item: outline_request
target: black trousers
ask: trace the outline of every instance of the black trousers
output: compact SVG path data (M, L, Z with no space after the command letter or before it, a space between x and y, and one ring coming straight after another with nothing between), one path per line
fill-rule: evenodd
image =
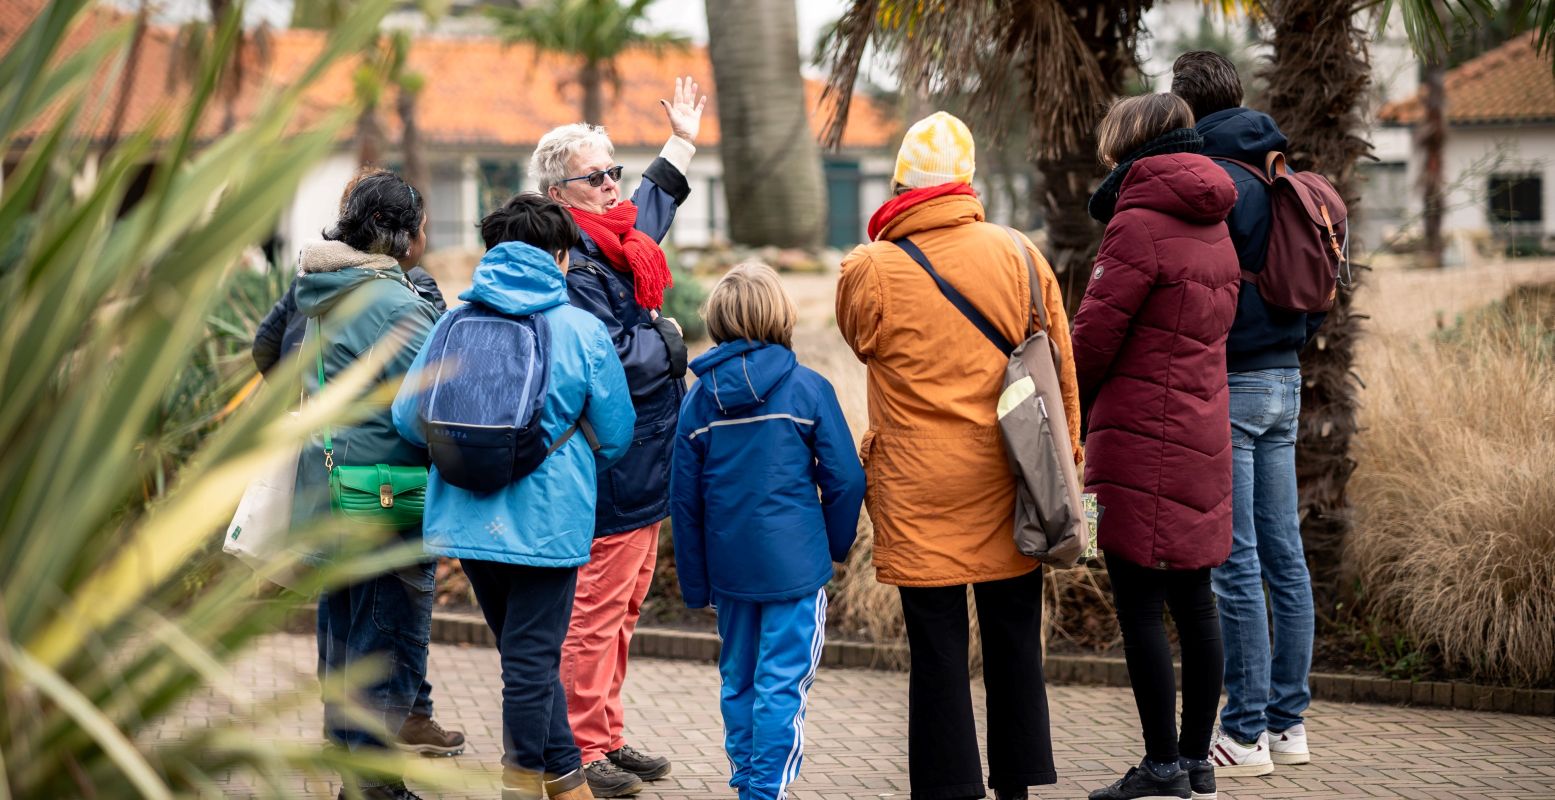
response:
M1124 643L1127 666L1143 730L1147 756L1155 762L1175 762L1179 756L1201 759L1207 756L1221 691L1224 666L1221 633L1208 568L1193 570L1160 570L1143 567L1109 553L1106 560ZM1163 618L1163 605L1171 610L1182 652L1182 720L1180 737L1176 725L1176 686L1171 651Z
M965 585L899 588L911 653L909 700L909 775L912 800L955 800L986 797L976 734L968 672L969 632ZM1016 578L973 584L982 641L987 717L988 786L1004 791L1056 782L1051 745L1041 649L1042 569Z

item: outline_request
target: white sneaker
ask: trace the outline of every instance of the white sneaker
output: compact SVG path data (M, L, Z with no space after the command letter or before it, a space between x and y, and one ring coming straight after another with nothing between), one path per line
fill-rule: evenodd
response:
M1298 724L1284 731L1269 734L1269 747L1273 763L1283 765L1300 765L1310 763L1311 759L1304 724Z
M1274 771L1274 765L1271 759L1269 736L1267 732L1260 734L1258 740L1250 746L1241 744L1218 727L1209 752L1209 758L1214 765L1217 777L1253 777L1267 775Z

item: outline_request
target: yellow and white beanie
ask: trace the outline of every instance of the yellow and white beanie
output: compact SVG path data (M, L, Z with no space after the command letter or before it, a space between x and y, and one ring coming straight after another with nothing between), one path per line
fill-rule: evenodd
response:
M917 122L906 132L897 157L893 178L894 182L913 188L918 188L954 182L972 184L975 167L975 153L973 135L963 122L951 114L939 111Z

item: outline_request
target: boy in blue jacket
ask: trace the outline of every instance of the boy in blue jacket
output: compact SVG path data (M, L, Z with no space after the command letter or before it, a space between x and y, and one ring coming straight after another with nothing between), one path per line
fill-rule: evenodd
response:
M670 503L677 570L685 602L691 609L715 605L720 637L721 706L732 786L743 800L784 800L801 764L805 703L823 649L826 602L825 585L854 542L866 482L852 436L831 385L817 373L798 364L790 346L797 311L771 267L750 263L734 267L713 289L703 312L717 346L689 365L700 380L683 402L673 450Z
M554 202L535 194L520 194L482 220L482 235L489 249L475 270L472 287L459 297L513 317L544 315L549 331L549 380L539 420L545 441L554 448L532 472L494 492L478 493L447 482L434 463L429 475L423 533L427 553L460 558L486 620L496 636L503 672L503 800L583 800L591 796L570 727L560 672L561 650L570 619L578 568L588 562L594 532L596 473L621 457L630 446L635 414L623 369L603 323L588 313L569 306L565 278L569 249L577 244L579 233L569 215ZM439 365L428 363L431 346L418 354L393 405L393 422L403 439L426 446L420 401ZM593 453L585 435L562 437L580 419L588 423L598 444ZM487 355L475 350L459 369L480 369ZM441 318L427 340L435 342L441 328L460 317L456 311Z

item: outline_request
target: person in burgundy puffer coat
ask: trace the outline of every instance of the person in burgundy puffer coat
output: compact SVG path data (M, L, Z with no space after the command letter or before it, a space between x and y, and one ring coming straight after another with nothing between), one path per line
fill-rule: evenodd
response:
M1086 294L1074 321L1073 348L1086 424L1086 483L1102 507L1097 540L1105 555L1146 745L1145 760L1113 785L1092 793L1092 800L1192 796L1190 790L1214 785L1207 759L1224 664L1209 569L1223 562L1230 552L1232 473L1225 344L1236 311L1241 269L1224 220L1236 200L1235 186L1224 170L1196 152L1203 146L1187 103L1172 95L1152 94L1119 100L1098 128L1099 156L1113 170L1090 200L1090 214L1107 225ZM1172 658L1162 618L1163 603L1172 610L1183 652L1182 736L1177 734Z

